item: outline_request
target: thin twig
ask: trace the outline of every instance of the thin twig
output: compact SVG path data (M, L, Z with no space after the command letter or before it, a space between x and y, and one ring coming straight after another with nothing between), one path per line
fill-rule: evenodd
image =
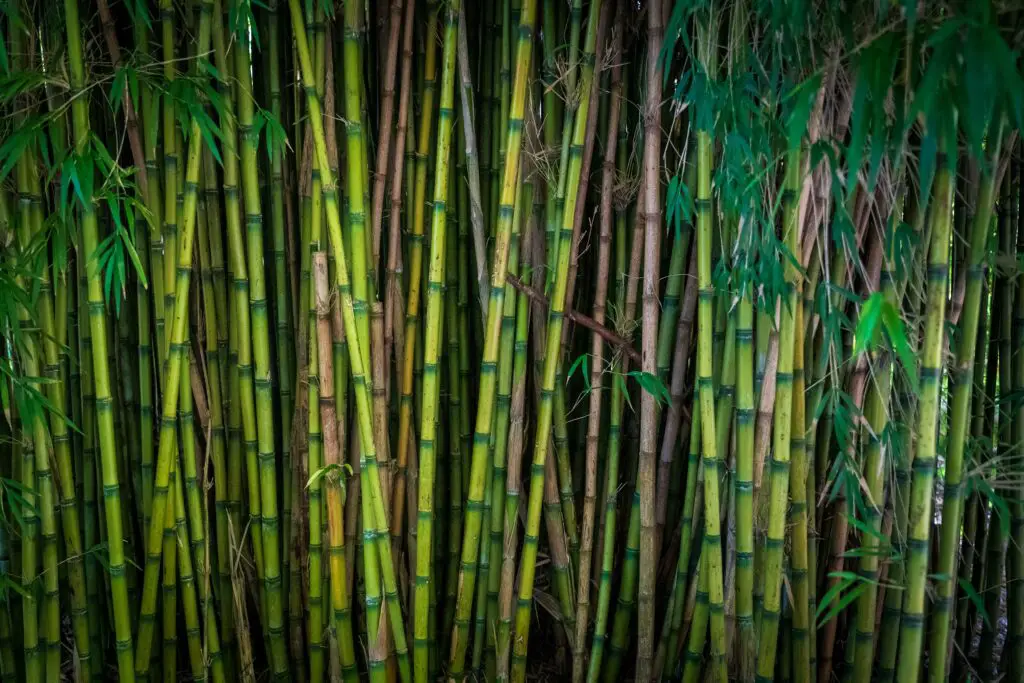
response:
M622 351L627 357L634 361L639 362L641 355L631 346L629 341L622 337L612 330L597 322L592 318L571 308L566 308L565 316L574 322L590 330L599 335L615 348ZM531 286L524 283L516 276L509 274L505 278L509 284L535 302L549 308L550 303L546 297Z

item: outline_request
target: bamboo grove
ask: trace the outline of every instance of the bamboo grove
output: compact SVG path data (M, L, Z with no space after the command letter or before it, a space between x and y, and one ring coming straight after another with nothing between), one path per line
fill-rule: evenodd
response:
M607 681L1024 681L1024 292L1022 7L1007 0L836 3L832 0L60 0L2 0L0 25L0 681L82 681Z

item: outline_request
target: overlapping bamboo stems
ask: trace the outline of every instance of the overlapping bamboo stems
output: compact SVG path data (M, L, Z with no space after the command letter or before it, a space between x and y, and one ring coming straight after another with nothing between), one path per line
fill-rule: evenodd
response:
M585 646L589 622L591 573L598 480L598 453L600 446L600 426L604 361L604 344L601 335L593 334L591 354L589 414L587 432L584 498L579 559L576 628L573 658L573 680L577 683L583 681L585 673ZM611 68L611 90L601 187L601 207L598 262L595 274L595 291L592 317L599 324L604 324L612 246L612 227L614 220L612 205L615 178L619 123L623 97L621 66L617 61ZM622 54L622 28L613 31L612 55ZM624 18L624 2L616 2L617 24Z
M270 216L273 258L274 309L276 328L275 336L279 411L281 422L281 458L277 468L280 473L282 520L280 535L285 549L290 548L292 481L292 427L295 368L294 363L292 298L287 264L284 190L284 141L271 140L269 171L270 185ZM283 114L281 66L282 59L279 22L281 13L275 0L267 7L267 46L266 63L268 67L269 112L275 121L281 122ZM288 596L291 582L289 566L292 552L286 551L282 556L283 595Z
M19 161L19 172L27 172L29 195L19 197L19 203L29 202L29 222L22 220L20 226L22 249L36 248L34 269L39 280L36 310L38 334L29 333L24 362L26 375L46 379L45 395L51 407L47 412L49 428L43 422L43 415L36 415L33 435L42 522L44 572L44 618L58 621L47 634L47 674L51 679L58 675L60 660L58 585L57 530L55 524L47 524L46 514L59 504L66 566L69 581L68 588L73 638L78 657L83 662L82 679L89 680L92 666L82 542L71 452L71 431L67 422L66 379L61 356L67 341L67 327L60 327L65 315L68 282L56 281L56 295L50 277L50 257L45 246L39 248L38 241L44 237L43 204L38 175L33 168L37 158L33 151ZM49 450L51 445L56 481L51 470ZM44 440L40 449L39 436L48 436L49 444ZM63 136L63 117L59 117L60 127Z
M647 12L646 97L644 112L645 220L644 249L643 311L641 344L643 372L656 376L658 369L658 324L661 308L659 300L660 282L661 210L660 173L662 74L658 64L664 30L661 8L652 2ZM641 393L640 435L637 488L640 499L640 566L638 588L638 646L636 676L642 681L651 678L655 641L655 576L658 563L656 555L657 549L655 508L657 441L660 412L657 398L650 390ZM722 660L713 665L719 681L725 682L724 637L723 642L713 641L713 658ZM706 540L716 533L716 525L709 520ZM705 466L712 474L717 471L707 465L714 460L713 450ZM706 483L714 479L716 500L718 481L712 476L706 478ZM703 225L705 241L709 235L710 225ZM720 547L710 552L720 553ZM719 605L723 596L717 596Z
M317 334L316 296L312 274L313 255L322 250L323 199L320 160L314 156L310 163L309 193L303 207L303 236L302 277L300 295L306 308L307 380L308 385L307 416L308 438L306 474L311 478L307 484L308 508L306 516L308 527L308 590L309 614L307 627L309 643L309 670L312 681L322 677L329 663L324 657L330 650L324 634L325 622L323 589L324 578L322 519L324 510L323 497L323 477L314 477L323 468L323 428L320 408L319 345ZM314 47L316 91L318 99L323 97L326 74L326 42L324 36L324 10L317 7L315 16L310 16L311 39ZM374 596L379 600L379 591Z
M540 402L526 526L526 539L523 550L518 608L516 618L516 637L513 657L512 680L521 680L525 673L525 657L529 626L529 606L532 600L540 516L543 493L544 466L550 441L558 367L570 251L567 247L559 252L553 284L543 360L543 370L540 385ZM589 81L584 84L579 106L575 113L570 166L565 194L567 200L561 216L561 240L571 239L577 205L577 193L583 141L590 102ZM590 9L584 52L591 56L595 53L597 41L597 22L601 2L594 2Z
M506 283L504 296L498 367L497 405L494 426L493 476L491 485L490 554L489 574L487 580L487 608L485 629L487 642L487 675L494 679L497 672L496 662L499 613L499 594L502 578L504 532L508 523L507 516L509 512L507 495L510 448L512 440L510 430L514 390L513 381L517 349L515 348L520 298L512 285ZM520 260L527 253L523 248L522 226L529 221L528 211L532 211L534 196L534 186L532 182L517 184L517 193L510 238L507 273L516 276L521 273Z
M228 482L223 405L225 387L223 383L223 362L219 340L220 317L226 312L218 309L212 265L212 251L210 233L221 230L218 212L209 207L206 213L207 223L199 222L197 227L199 243L198 248L202 281L202 299L204 308L205 356L207 371L206 380L208 388L209 430L206 437L209 441L209 452L213 470L214 490L217 587L216 592L222 606L230 604L232 595L231 572L232 553L230 548L227 489ZM218 611L220 616L221 641L226 651L226 672L229 676L234 670L232 649L233 639L227 636L234 631L233 609L214 610L212 604L204 602L203 611ZM204 156L203 185L207 197L218 197L212 154L206 149Z
M342 674L345 680L358 680L345 566L344 530L340 450L345 434L344 430L338 428L335 411L333 354L332 349L333 343L329 313L331 306L326 256L322 251L313 254L312 264L315 300L317 345L316 354L318 365L320 389L320 404L314 408L320 412L320 419L325 426L323 433L323 460L326 474L322 475L327 487L327 504L330 566L330 595L333 625L338 644Z
M916 409L915 396L909 379L898 373L893 376L895 397L893 414L902 418L890 443L895 461L891 498L893 520L890 538L895 558L888 566L888 582L894 585L904 585L906 565L907 528L910 511L911 466L914 456L912 432L906 421L912 420ZM882 681L892 681L895 675L899 645L899 632L902 613L903 591L886 589L879 638L879 649L876 675ZM908 192L904 203L904 222L912 226L917 234L924 234L926 229L926 216L930 198L919 197L918 193ZM908 273L919 273L929 249L917 249L910 264L905 264ZM920 291L910 290L909 295L911 310L921 310ZM905 288L907 283L899 283L898 287ZM993 360L997 360L999 354L992 354Z
M942 523L937 568L942 577L937 584L938 596L930 641L930 652L934 653L930 661L929 676L932 681L944 680L947 669L950 623L949 614L953 607L954 589L957 572L957 556L963 512L963 488L964 456L974 383L975 358L985 270L984 261L991 226L1001 142L997 133L996 142L989 159L984 160L980 169L981 176L971 226L966 263L966 285L959 346L956 351L949 430L950 436L946 453Z
M263 579L267 613L266 626L271 648L271 667L275 677L287 676L288 660L283 634L284 630L277 489L276 449L274 438L273 384L271 378L270 340L264 264L263 218L259 188L257 154L258 141L253 119L254 107L249 35L238 35L239 42L234 52L239 141L240 145L239 156L242 172L242 197L245 222L252 364L247 369L242 350L250 340L240 342L239 373L252 376L243 377L243 382L251 381L255 390L255 443L246 437L247 463L252 466L254 458L257 464L260 507L260 530L263 542ZM251 451L256 448L255 459ZM243 422L245 417L243 400Z
M165 514L162 547L162 556L165 561L163 568L161 587L160 617L162 641L162 648L152 648L160 654L158 660L161 676L175 679L177 675L177 562L178 550L176 532L176 519L174 495L179 474L177 461L180 460L175 452L169 475L169 497ZM149 671L139 673L140 679L149 676Z
M1024 586L1020 585L1024 577L1024 555L1020 546L1024 539L1024 486L1018 483L1013 491L1010 503L1012 516L1011 521L1011 538L1008 549L1007 578L1009 593L1006 612L1009 623L1007 639L1003 654L1004 674L1019 681L1024 667L1024 655L1020 651L1020 645L1024 640L1024 617L1020 614L1024 606ZM1013 371L1014 391L1020 391L1024 386L1024 355L1019 351L1024 340L1024 295L1019 284L1014 314L1014 332L1013 341L1015 352ZM1024 231L1020 230L1020 213L1019 200L1022 184L1020 160L1013 160L1008 170L1011 175L1011 219L1017 226L1016 252L1018 256L1024 252ZM1024 413L1018 405L1012 417L1013 443L1020 445L1024 440ZM955 559L956 553L955 546L949 555Z
M405 161L408 138L412 134L408 124L412 84L412 43L414 31L415 2L406 2L403 22L401 83L393 158L391 165L393 176L391 183L387 268L385 284L384 338L386 362L391 364L393 348L398 349L398 354L404 353L404 323L397 318L396 310L404 312L401 278L397 275L402 258L401 239L401 220L410 212L402 197L412 191L411 184L403 175L408 176L413 168L405 169ZM399 467L392 487L397 491L399 476L404 481L405 473ZM397 515L392 511L392 535L396 527L400 530L403 522L395 523ZM396 539L393 534L392 542L397 551L401 544L401 531ZM404 368L400 355L394 357L394 368ZM376 172L382 172L379 165Z
M405 494L409 449L412 445L412 435L414 383L413 370L419 333L420 290L423 277L423 232L425 220L427 163L433 126L437 48L434 36L437 31L437 2L428 3L427 35L423 76L423 90L420 97L421 117L417 137L414 176L412 191L412 233L409 237L408 260L409 265L408 286L405 298L406 307L404 319L404 347L401 352L401 374L398 381L399 397L399 418L397 442L397 472L394 484L392 522L391 533L393 538L400 536L404 518Z
M384 77L382 92L382 101L378 126L380 138L377 146L372 196L373 200L371 218L371 263L376 267L380 259L384 203L389 159L391 154L392 120L394 114L395 82L397 73L399 45L399 32L402 25L403 5L407 0L392 0L389 4L389 16L387 22L387 41L385 47L385 60L382 64ZM404 137L399 134L397 147L401 147L404 141ZM389 248L396 249L400 246L396 243L390 243ZM400 173L395 179L401 180ZM390 358L385 362L390 363Z
M714 291L711 279L712 232L711 227L713 207L711 191L712 157L713 152L711 130L697 130L697 192L696 196L698 289L698 348L696 389L699 393L704 481L705 529L702 555L702 578L704 590L698 587L698 592L707 592L710 617L712 664L712 676L721 682L726 679L723 570L721 549L720 522L719 468L722 456L718 453L713 376L712 311ZM709 74L715 73L716 65L712 37L716 23L698 26L702 70ZM694 633L701 631L694 620Z
M951 216L953 179L956 167L956 153L952 141L943 140L939 142L941 152L933 191L931 235L928 260L928 291L925 311L924 338L921 354L921 390L919 396L917 448L914 459L908 532L907 579L900 636L900 655L896 678L902 683L917 680L923 634L924 597L928 559L928 544L932 523L932 491L937 444L937 426L943 370L942 358L948 273L948 256Z
M510 109L502 187L491 267L491 284L482 355L478 401L468 488L466 520L462 544L461 574L449 666L454 676L462 670L468 639L468 622L475 592L476 564L479 548L482 518L475 506L483 503L487 461L499 372L498 367L506 281L515 207L516 187L518 182L526 100L533 46L533 30L536 12L535 0L525 0L522 7L515 62L516 68Z
M107 332L104 317L105 309L100 279L96 262L87 256L87 294L93 363L96 411L105 511L108 534L108 547L111 596L119 675L122 681L128 683L135 680L132 646L131 622L129 610L119 482L110 390L110 377L107 359ZM85 86L84 65L77 0L65 0L64 4L70 83L72 90L81 91ZM86 153L90 135L90 128L87 99L80 97L71 100L74 147L78 154ZM98 243L98 223L91 197L85 197L80 206L81 240L82 253L88 255L95 253Z
M790 260L786 267L786 288L780 321L778 370L776 376L775 418L770 487L768 534L765 549L764 572L764 599L759 637L757 675L771 677L774 671L779 620L781 616L781 588L791 450L791 413L793 386L794 323L797 304L797 268ZM802 181L799 146L789 150L786 161L786 179L783 192L783 234L790 254L800 254L796 205Z
M516 302L512 373L512 393L509 412L509 431L505 499L503 547L498 601L495 681L508 681L512 640L513 601L517 551L522 454L525 447L524 425L525 421L526 377L528 362L529 303L526 296L520 296ZM535 177L533 187L534 204L533 217L524 223L519 272L525 272L531 261L534 242L540 229L537 217L541 212ZM536 136L536 118L532 114L526 121L529 134ZM531 8L528 0L523 7L524 13Z
M60 612L56 596L49 593L56 584L56 530L54 518L53 482L49 467L47 417L38 407L26 405L19 415L24 433L22 439L21 484L30 496L28 500L33 509L26 519L24 548L22 552L22 582L26 591L32 591L22 605L22 625L24 632L24 651L26 675L47 678L47 669L55 665L49 650L59 647L58 621ZM40 227L41 202L36 182L30 178L35 175L33 152L27 152L19 159L17 173L19 214L17 244L23 257L31 258L33 235ZM42 377L40 365L42 350L37 333L25 334L21 364L27 377ZM26 329L34 327L31 312L22 304L18 309L19 324ZM42 584L42 599L38 600L37 582Z
M1000 268L993 273L993 290L992 311L994 322L990 337L986 387L991 402L986 413L986 426L991 438L982 449L986 452L985 467L995 467L1011 447L1012 428L1011 409L1007 404L1007 398L1013 390L1012 381L1014 283L1008 269ZM983 545L984 552L977 572L983 606L978 605L977 613L990 615L988 619L983 618L975 668L981 678L992 679L997 675L999 662L996 656L996 625L1002 613L1001 597L1010 529L1009 509L994 506L988 516L988 525ZM998 245L997 258L1006 259L1013 253L1016 240L1012 214L1008 209L1011 202L1010 178L1006 177L1001 184L998 218Z
M159 98L153 85L144 85L142 92L142 107L144 126L144 153L147 172L147 191L143 199L151 215L148 227L149 258L144 264L149 266L148 274L152 292L152 302L148 301L149 292L138 298L138 317L140 400L143 409L140 414L141 482L143 510L143 527L148 529L151 513L153 490L154 445L153 440L153 403L159 392L160 372L152 372L155 358L157 368L163 367L159 360L163 358L163 340L165 336L164 297L164 245L162 231L162 192L158 158L159 128L157 124L160 107ZM149 29L139 16L135 22L135 34L139 52L149 57Z
M161 551L153 551L160 546L160 538L173 514L167 514L167 503L173 504L173 498L168 498L168 482L173 465L172 460L177 458L176 416L183 365L187 369L187 359L183 360L186 350L186 326L188 318L188 289L191 277L192 245L196 220L197 190L202 139L197 121L192 119L185 173L186 184L184 199L183 229L178 253L172 261L176 261L176 282L172 323L167 342L167 358L163 387L160 439L154 482L154 491L148 539L140 622L135 663L139 674L144 676L148 672L153 621L145 618L156 614L156 583L161 564ZM203 2L199 27L200 37L197 49L201 55L208 50L211 34L210 18L214 8L209 3ZM173 565L173 558L166 558L164 573L169 574ZM183 391L191 391L187 385Z
M314 84L309 45L298 0L290 0L289 5L303 84L307 92L307 105L312 126L313 145L321 164L324 183L324 196L330 245L335 255L336 275L348 348L351 376L355 389L360 457L360 476L364 499L364 532L379 552L386 601L389 609L399 667L404 679L409 679L404 633L390 544L382 531L387 528L387 519L374 450L372 415L360 345L367 342L358 336L341 225L341 221L333 174L330 169L319 101L312 95Z
M230 282L230 302L231 320L228 343L228 426L229 520L238 546L235 552L242 553L243 530L240 514L243 468L248 492L249 531L252 545L252 556L258 582L257 592L261 609L265 609L264 560L261 505L253 383L248 270L242 232L238 137L235 98L239 95L236 81L226 76L236 70L228 61L225 40L230 37L229 28L224 25L225 14L220 0L214 0L213 19L213 44L216 69L231 87L223 89L222 113L218 122L222 133L223 198L227 240L227 277ZM241 466L244 451L245 467Z
M452 152L452 144L456 42L458 27L458 3L456 2L445 12L444 29L444 44L441 63L441 89L439 102L435 176L427 290L426 326L424 333L423 379L418 481L416 577L414 633L415 681L427 681L429 673L429 655L426 645L429 627L428 618L432 567L431 554L435 477L435 457L434 446L436 441L438 402L440 391L439 359L441 346L441 330L444 301L442 286L445 267L453 268L456 264L446 262L445 253L449 192L449 163ZM451 494L461 496L461 490Z

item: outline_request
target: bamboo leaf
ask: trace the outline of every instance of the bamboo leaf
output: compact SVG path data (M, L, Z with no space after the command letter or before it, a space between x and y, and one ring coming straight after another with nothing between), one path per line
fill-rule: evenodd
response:
M964 591L978 613L982 618L985 624L990 628L992 626L990 618L985 605L985 601L971 583L962 577L957 577L958 583Z

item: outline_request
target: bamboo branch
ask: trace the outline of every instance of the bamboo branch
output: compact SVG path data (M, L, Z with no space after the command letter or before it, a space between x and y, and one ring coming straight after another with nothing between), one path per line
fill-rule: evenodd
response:
M631 361L639 362L641 355L631 346L629 341L610 329L584 314L573 309L566 309L564 314L567 318L599 335L603 338L617 350L621 350ZM550 305L548 298L531 286L526 284L516 276L510 274L506 276L509 284L535 302L546 308Z

